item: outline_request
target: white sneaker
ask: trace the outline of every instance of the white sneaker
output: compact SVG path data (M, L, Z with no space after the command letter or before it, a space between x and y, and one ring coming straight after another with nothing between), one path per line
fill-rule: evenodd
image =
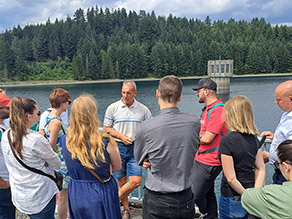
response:
M208 214L209 213L204 213L206 214L201 214L199 218L200 219L202 219L207 218Z

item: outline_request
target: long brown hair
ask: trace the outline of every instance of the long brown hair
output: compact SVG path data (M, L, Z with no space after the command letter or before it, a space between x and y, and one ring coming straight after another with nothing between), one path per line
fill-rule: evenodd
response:
M85 168L93 169L94 165L99 166L99 162L105 163L103 138L105 137L110 139L110 143L116 146L117 151L118 150L115 142L112 137L106 134L102 134L99 130L99 122L97 116L97 104L93 97L89 95L82 95L75 99L72 105L71 109L70 118L68 131L66 143L68 151L71 153L73 159L78 159Z
M29 98L21 98L17 96L16 96L12 98L12 100L10 110L10 116L9 125L12 132L13 140L11 145L14 149L21 159L23 159L21 152L23 148L23 139L27 134L27 129L26 125L27 125L26 115L29 114L33 114L33 112L36 108L36 102L33 100Z

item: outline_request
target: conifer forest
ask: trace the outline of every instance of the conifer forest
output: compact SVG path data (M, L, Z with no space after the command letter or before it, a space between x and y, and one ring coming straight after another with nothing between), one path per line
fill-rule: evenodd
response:
M81 80L115 79L157 77L162 77L170 74L178 76L196 76L207 75L207 60L228 59L234 59L234 74L283 73L292 71L292 28L285 25L272 25L261 18L254 18L249 22L241 20L237 21L231 18L227 21L219 20L213 21L208 17L204 20L176 17L171 14L167 16L157 16L154 11L152 13L129 11L122 9L111 10L97 7L86 9L77 9L73 16L63 20L48 21L42 24L28 25L23 27L17 26L0 34L0 81L51 80L64 80L68 79Z

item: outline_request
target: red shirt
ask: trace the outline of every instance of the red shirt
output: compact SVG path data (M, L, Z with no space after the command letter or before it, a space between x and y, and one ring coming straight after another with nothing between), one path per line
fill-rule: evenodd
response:
M201 120L201 124L200 135L201 135L207 131L216 134L216 135L212 142L208 144L204 144L200 145L198 151L205 151L216 147L219 146L221 138L222 138L221 134L225 135L228 133L228 129L224 126L224 121L222 121L221 115L223 111L224 107L222 106L218 106L214 108L213 109L208 120L208 114L212 107L217 103L222 103L221 99L218 99L218 100L207 106L206 110L203 112ZM213 152L207 153L200 153L196 154L195 159L197 161L210 166L220 166L221 164L218 158L218 150Z

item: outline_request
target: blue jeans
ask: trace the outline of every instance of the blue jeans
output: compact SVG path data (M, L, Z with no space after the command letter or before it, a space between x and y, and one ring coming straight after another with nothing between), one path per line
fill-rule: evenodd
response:
M10 188L6 189L0 189L0 219L15 219L15 207L12 202L11 197L11 193Z
M35 214L27 215L31 218L29 219L54 219L54 216L56 204L56 195L54 195L54 196L44 209L39 213Z
M122 165L120 171L113 173L113 176L116 178L121 178L127 176L142 176L142 167L138 165L134 157L134 143L130 145L126 145L120 142L117 142L121 158Z
M241 218L246 219L250 216L249 215L246 210L242 207L241 202L241 198L240 196L230 197L226 197L222 195L220 196L219 207L219 211L220 219L224 219Z
M144 195L143 204L143 219L170 219L168 218L175 219L193 219L195 213L193 196L192 192L190 188L186 190L180 192L168 193L163 193L151 191L146 188Z

